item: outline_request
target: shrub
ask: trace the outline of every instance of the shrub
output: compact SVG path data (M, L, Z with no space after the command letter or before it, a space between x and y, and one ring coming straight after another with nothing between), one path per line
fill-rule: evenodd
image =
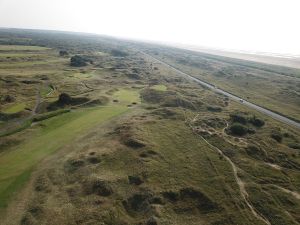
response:
M146 144L140 140L137 139L132 137L128 137L130 138L126 138L124 141L124 144L129 147L134 148L141 148L146 146Z
M248 128L244 126L243 125L238 123L235 123L231 125L229 129L231 133L235 135L242 136L248 133Z
M154 104L156 103L160 103L163 102L164 99L166 94L165 93L152 89L148 88L143 90L142 89L141 96L143 100L143 101Z
M283 142L282 141L282 137L283 138L281 133L279 132L277 132L273 131L271 135L271 139L272 138L278 142L279 143Z
M252 157L258 159L262 159L263 157L263 159L267 156L264 150L262 149L258 146L251 144L246 148L246 150L247 154Z
M213 112L221 112L222 110L222 108L218 106L207 106L207 110Z
M79 67L86 66L88 61L89 61L89 60L81 56L77 55L76 55L72 57L71 57L70 61L70 65L75 67Z
M249 122L253 124L253 125L257 127L261 127L264 126L265 122L261 119L260 119L255 116L253 116L253 117L249 119Z
M240 114L231 114L230 116L233 122L241 123L242 124L246 124L247 122L247 118Z
M88 158L87 157L87 161L92 164L97 164L101 162L101 160L99 156L92 156Z
M10 103L15 101L15 98L13 96L9 95L4 95L6 96L3 96L1 100L6 103Z
M178 200L179 198L179 193L174 191L166 191L162 193L163 197L169 200L174 202Z
M67 56L69 53L65 50L60 50L59 53L60 56Z
M108 196L112 194L113 194L113 190L111 186L108 181L102 179L96 176L92 175L86 179L83 185L83 187L85 191L86 194L94 194L102 196Z
M139 185L143 183L144 182L139 176L135 176L131 175L133 176L128 176L129 183L132 184Z
M59 95L58 103L62 104L63 105L67 104L71 104L72 100L72 97L65 93L63 93Z
M299 149L300 151L300 144L298 143L290 143L289 142L288 147L295 149Z
M73 106L78 105L89 102L90 100L89 98L83 97L78 97L74 98L69 95L65 93L63 93L59 95L59 99L57 101L53 102L48 105L47 110L56 110L63 107L68 106Z
M170 96L165 97L164 101L162 105L168 107L181 107L193 110L197 109L196 108L194 104L188 100L183 98L182 97L177 95L173 96L170 95Z
M141 213L149 212L150 208L151 208L150 201L152 198L153 197L151 193L145 192L140 192L142 193L137 193L133 195L127 199L122 201L123 205L127 212L132 213L136 212Z
M111 50L111 54L114 56L119 57L124 57L128 55L126 52L116 49L112 49L114 50Z

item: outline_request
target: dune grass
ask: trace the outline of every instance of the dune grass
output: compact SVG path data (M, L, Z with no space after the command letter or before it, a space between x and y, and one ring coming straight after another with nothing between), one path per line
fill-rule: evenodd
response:
M20 189L30 176L31 172L38 163L47 156L53 153L70 142L80 134L82 134L89 129L102 123L129 110L130 109L126 106L127 102L138 101L139 99L138 91L122 90L116 94L123 100L120 103L103 107L90 108L86 109L80 109L67 113L42 121L39 132L34 137L30 138L19 146L4 152L0 156L0 211L6 207L14 193Z

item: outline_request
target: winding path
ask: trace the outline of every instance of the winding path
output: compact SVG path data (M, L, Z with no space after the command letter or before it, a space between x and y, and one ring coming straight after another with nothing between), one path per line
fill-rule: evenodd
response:
M222 150L208 142L202 135L199 135L200 138L211 148L215 150L227 160L230 164L232 168L234 176L234 178L239 188L240 194L242 197L244 201L254 216L255 217L259 220L263 222L268 225L271 225L267 218L260 214L258 212L252 205L248 199L249 195L246 190L245 188L245 184L240 178L238 175L238 170L239 168L233 163L231 159L224 154ZM186 122L192 130L194 130L192 124L188 121L194 122L198 116L197 114L192 120L190 120L186 119L185 123Z
M239 187L240 193L244 201L251 211L254 216L266 224L271 225L271 224L268 220L268 219L258 213L257 211L252 205L248 199L248 195L249 196L245 188L245 185L243 181L239 178L238 173L238 167L232 162L230 158L225 155L220 149L213 145L208 142L205 138L200 135L201 139L212 148L214 149L226 159L230 164L233 170L234 176L235 179Z

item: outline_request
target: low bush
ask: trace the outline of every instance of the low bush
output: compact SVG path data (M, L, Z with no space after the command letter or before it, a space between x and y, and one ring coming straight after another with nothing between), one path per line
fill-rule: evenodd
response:
M158 91L153 89L148 88L143 90L142 89L141 95L142 99L146 102L154 104L161 103L162 103L166 95L166 93Z
M79 67L86 66L89 61L90 63L90 60L83 56L76 55L72 57L71 57L70 61L70 65L74 67Z
M166 97L162 105L168 107L180 107L189 109L194 110L196 109L196 106L190 101L179 96L173 95L174 96L170 96Z
M141 177L137 176L136 176L130 175L132 176L128 176L129 183L132 184L139 185L143 183L144 182Z
M238 114L231 114L230 117L233 122L242 123L240 124L245 124L247 123L247 119L244 115Z
M243 125L238 123L236 123L232 124L229 128L230 132L235 135L242 136L248 133L248 128Z
M93 176L89 178L85 181L84 188L87 194L96 194L102 196L108 196L112 194L113 194L113 190L108 181L102 179L97 177L93 177Z
M27 116L28 112L24 111L20 111L22 112L12 113L6 113L0 112L0 121L8 121L14 119L21 118Z
M78 105L89 102L90 100L89 98L83 97L78 97L74 98L69 95L65 93L63 93L59 95L59 99L56 101L48 105L47 110L54 110L67 106L73 106Z
M5 95L1 98L1 102L8 103L14 102L15 101L15 97L14 97L10 95Z
M260 127L264 126L265 123L263 119L258 118L254 115L250 117L242 114L240 113L233 113L235 114L231 114L230 117L233 123L239 123L245 125L248 123L249 123L256 127Z
M289 143L288 146L289 147L291 148L300 150L300 143Z
M128 137L124 138L124 144L129 147L134 148L141 148L146 146L146 144L142 141L132 137Z
M213 112L221 112L222 110L222 108L218 106L207 106L207 110Z
M22 131L31 126L32 120L33 119L26 119L26 120L22 122L22 124L18 127L14 129L3 132L5 133L0 133L0 137L8 136L18 132Z
M65 50L60 50L59 53L59 55L63 57L63 56L67 56L70 54Z
M257 116L253 116L253 117L249 119L249 122L255 126L257 127L261 127L264 126L265 122L261 119L256 117Z
M274 131L271 133L271 138L272 138L278 142L279 143L281 143L283 138L282 134L280 132Z
M252 157L258 159L266 158L267 156L265 152L265 151L258 146L251 144L246 148L246 150L247 154Z
M124 57L128 55L129 54L121 50L116 49L112 49L114 50L111 50L111 55L118 57Z

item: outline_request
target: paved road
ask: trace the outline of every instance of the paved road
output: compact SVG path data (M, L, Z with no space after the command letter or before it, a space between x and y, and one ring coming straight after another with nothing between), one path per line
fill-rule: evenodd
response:
M142 52L141 51L142 54L151 58L155 61L160 63L172 69L183 76L188 78L214 91L230 98L235 101L254 109L269 116L270 116L275 119L297 128L300 129L300 123L297 122L281 115L264 108L245 100L226 91L216 87L213 85L204 81L194 77L186 73L181 71L174 67L146 53Z

